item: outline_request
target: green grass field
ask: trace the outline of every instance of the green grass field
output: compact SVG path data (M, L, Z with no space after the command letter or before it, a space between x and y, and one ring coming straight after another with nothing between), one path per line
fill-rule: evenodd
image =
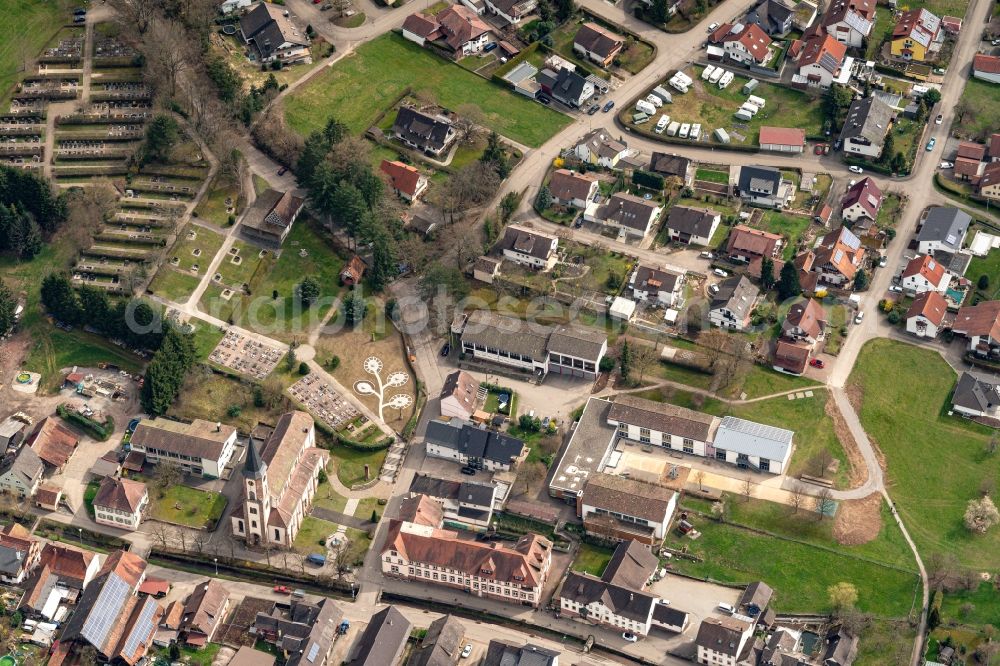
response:
M780 539L736 525L696 516L695 527L703 535L694 541L671 532L665 541L668 546L677 549L687 546L689 552L705 559L698 563L674 557L670 564L682 572L723 582L744 584L763 579L776 590L774 605L778 612L825 612L829 610L827 587L841 581L852 582L858 589L858 607L863 611L886 617L902 617L909 613L919 579L908 564L896 569L904 556L905 543L888 521L884 520L878 539L865 545L851 548L840 546L829 538L830 520L820 525L813 514L792 515L788 507L753 500L745 505L740 499L728 498L732 521L756 529L770 530L791 540ZM688 498L684 505L705 512L709 502Z
M177 271L165 264L159 270L149 286L149 290L156 295L175 302L186 302L197 287L200 281L199 277L190 273Z
M786 261L792 259L797 253L797 245L800 237L809 227L812 221L809 217L802 215L795 215L773 211L766 211L764 215L761 226L766 231L773 233L780 234L785 237L786 242L781 255Z
M195 209L195 213L199 219L209 222L220 227L228 226L230 214L226 205L227 198L232 202L233 215L238 218L242 212L244 203L239 197L239 192L233 179L218 174L213 181L205 197Z
M337 118L360 134L409 86L415 92L428 91L440 105L453 110L465 102L477 105L485 115L485 124L511 139L536 147L571 122L569 118L466 71L452 63L448 63L429 52L393 33L388 33L359 47L355 52L328 69L291 95L284 103L286 117L292 129L304 135L322 127L331 116Z
M946 593L943 598L941 610L941 615L945 622L960 622L972 625L991 624L1000 629L1000 595L991 582L982 582L976 589L969 591L962 590ZM972 611L965 614L962 610L963 606Z
M336 468L336 472L340 481L349 488L354 484L365 482L364 466L369 465L369 478L375 478L378 474L387 452L383 450L371 452L357 450L338 445L330 449L331 459Z
M178 484L173 485L163 491L157 488L154 480L138 477L136 478L146 483L149 489L150 505L148 517L159 520L199 528L217 522L226 507L226 497L220 493L209 492Z
M189 271L195 263L199 266L199 275L204 275L209 265L222 245L224 240L222 235L195 224L189 224L177 234L178 241L167 255L166 265L170 265L170 261L175 257L180 261L176 267L179 271ZM188 237L190 233L194 233L194 239ZM199 252L196 257L195 252Z
M1000 86L970 77L960 99L956 112L958 116L955 126L957 132L961 137L977 140L982 140L986 138L1000 126Z
M70 13L72 4L69 0L54 0L47 2L32 2L25 0L0 0L0 13L8 22L8 26L0 43L0 103L6 106L9 95L26 62L30 63L39 55L42 48L59 32L63 25L72 21Z
M990 434L990 429L946 414L949 396L957 379L954 372L936 352L879 338L863 347L849 382L860 392L861 404L860 417L865 430L884 455L887 466L887 484L910 534L925 558L933 553L953 552L964 566L989 569L997 564L995 554L1000 546L1000 530L995 529L986 535L972 536L961 522L967 502L980 495L980 485L985 478L996 478L999 462L983 453Z
M740 392L746 393L746 398L750 399L787 391L795 390L815 385L819 383L806 377L798 377L777 372L767 367L759 365L754 365L746 377L742 385L737 387L731 392L733 397L737 397Z
M595 576L601 576L608 563L609 563L613 554L613 550L609 548L605 548L586 543L581 543L579 550L571 566L572 570L591 574Z
M1000 287L1000 251L990 251L985 257L973 256L965 275L978 287L978 281L982 275L986 275L989 280L989 285L986 290L979 291L982 295L988 299L992 299Z
M23 369L42 374L40 391L55 391L62 382L61 369L77 366L87 368L96 368L100 362L112 363L130 372L138 372L143 366L143 362L123 349L112 344L102 337L78 329L68 332L58 329L42 320L33 329L32 334L34 343L23 365Z
M336 532L338 526L334 523L310 516L306 516L303 520L301 527L293 543L293 548L302 554L319 553L325 554L325 547L319 543Z

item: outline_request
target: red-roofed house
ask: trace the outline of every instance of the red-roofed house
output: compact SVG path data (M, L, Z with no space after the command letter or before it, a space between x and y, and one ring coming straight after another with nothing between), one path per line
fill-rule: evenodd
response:
M710 34L707 41L711 44L720 44L725 37L729 35L733 27L732 23L724 23Z
M993 162L985 166L978 183L979 194L990 199L1000 199L1000 162Z
M847 46L825 33L818 33L803 43L800 47L796 61L799 75L805 77L809 84L829 89L833 82L844 83L845 76L849 79L851 58L846 56Z
M906 314L906 331L918 337L935 338L945 320L947 313L947 302L941 294L935 291L928 291L917 296L912 303Z
M118 479L106 476L101 482L100 488L93 500L95 519L97 523L107 525L121 529L137 530L142 520L149 501L146 484L128 479Z
M925 62L936 58L943 40L940 18L922 7L903 12L894 27L891 37L891 54L895 57L918 62Z
M735 61L745 64L765 65L770 60L770 52L769 47L772 41L770 37L756 24L745 25L737 23L721 41L724 45L726 56Z
M58 472L63 468L73 454L79 442L78 438L70 431L61 425L52 417L48 417L39 423L32 435L26 441L26 445L31 447L46 465Z
M825 227L828 227L833 214L833 209L829 204L824 204L816 214L813 220Z
M968 141L963 141L959 144L953 172L956 177L977 184L984 170L984 162L987 148L984 144Z
M990 137L988 145L988 156L990 162L1000 162L1000 133L993 133Z
M800 376L805 371L810 354L810 349L806 344L779 339L775 346L772 367L777 371Z
M943 294L947 289L951 281L951 277L944 265L937 261L931 256L921 255L915 257L908 262L901 275L901 285L906 293L913 295L923 293L927 291L936 291Z
M380 170L385 176L396 194L408 202L413 202L426 190L428 181L416 168L398 161L392 161L383 159L380 166Z
M983 54L975 54L973 61L973 77L992 83L1000 83L1000 57Z
M943 16L941 20L941 27L947 34L956 35L960 32L963 22L961 18L950 16Z
M358 284L362 278L366 267L364 262L358 255L354 255L346 264L340 275L341 283L350 287Z
M740 261L749 262L753 257L758 256L777 257L784 242L783 236L741 225L737 225L731 230L727 244L726 251L732 259Z
M790 153L803 153L805 144L805 130L793 128L769 127L765 126L760 128L759 144L762 150Z
M854 279L863 262L865 250L860 241L849 229L842 227L824 236L816 253L813 269L819 276L819 280L828 284L840 287L847 287Z
M792 341L803 343L810 347L823 338L827 322L825 317L825 313L819 302L813 299L808 299L791 306L782 325L782 336Z
M417 13L408 16L402 25L402 33L405 38L422 46L429 42L452 54L455 59L482 52L488 41L491 33L489 26L481 20L475 12L462 5L451 5L432 17Z
M869 177L865 177L849 189L841 201L842 207L842 216L845 220L853 222L865 218L875 221L883 200L883 194L873 179Z
M977 355L985 357L995 357L1000 356L1000 301L983 301L976 305L959 308L953 327L954 332L969 339L968 349Z

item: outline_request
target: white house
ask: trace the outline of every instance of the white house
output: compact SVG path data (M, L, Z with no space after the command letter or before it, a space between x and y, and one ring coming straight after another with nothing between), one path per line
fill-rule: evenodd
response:
M478 426L456 418L450 419L435 419L428 422L425 438L427 456L451 460L468 467L490 471L510 470L524 453L524 443L517 438Z
M1000 57L983 54L975 54L973 61L973 76L978 79L992 83L1000 83Z
M500 244L504 258L518 264L544 271L550 270L557 262L558 237L512 225L507 228Z
M699 664L714 666L736 666L737 660L741 655L747 642L752 636L754 623L735 617L720 617L710 616L702 619L696 639L697 652L696 657Z
M121 529L134 530L138 529L149 502L146 484L128 479L105 477L102 481L99 489L93 501L93 506L96 522Z
M584 210L593 202L599 190L599 182L595 176L588 173L579 173L565 169L559 169L554 171L548 186L554 201L562 205Z
M822 18L820 24L826 32L845 45L854 48L862 48L869 37L874 26L876 10L876 0L834 0L826 13Z
M852 101L840 135L842 150L846 153L877 159L881 154L884 141L893 124L895 117L895 110L876 95Z
M865 218L873 221L876 219L884 198L881 190L872 178L866 176L848 189L841 201L842 209L842 216L845 220L853 222Z
M440 399L440 410L442 416L459 418L465 420L471 419L478 403L479 382L470 374L462 370L457 370L447 376L441 390Z
M714 459L736 465L737 467L783 475L793 450L793 431L774 427L726 415L722 420L717 429L712 445Z
M754 285L744 276L735 276L720 283L719 289L714 295L710 304L709 318L711 324L720 328L726 328L736 330L744 330L749 326L751 313L756 305L760 293L758 288Z
M734 61L745 64L763 65L767 64L770 54L769 46L773 40L756 24L745 24L737 23L731 27L729 32L722 40L726 56Z
M806 80L809 85L828 88L834 83L846 84L849 80L851 67L853 60L846 55L847 46L828 34L816 34L804 43L797 57L798 74Z
M309 50L310 39L292 21L283 7L266 3L261 3L240 18L240 34L259 63L281 62L287 65L302 62L312 62Z
M936 338L944 323L947 315L947 303L945 299L939 292L931 290L920 293L911 304L906 314L906 331L918 337Z
M34 495L41 481L44 471L44 464L32 447L28 446L22 446L14 453L8 453L0 462L0 491L23 499Z
M633 540L648 545L657 545L662 542L676 508L678 493L664 486L611 474L597 473L589 476L577 501L577 514L583 521L586 532L601 538L617 541Z
M210 478L221 478L223 472L233 455L238 431L234 427L198 419L188 423L162 418L140 421L131 437L130 444L132 450L145 454L146 461L156 464L163 461L175 463L183 471L190 474Z
M633 298L638 301L653 302L664 307L679 308L684 304L683 287L686 279L683 274L654 267L639 265L633 273L630 282L630 287L633 293Z
M639 238L645 237L649 232L661 213L662 209L655 201L648 200L625 192L616 192L602 205L593 207L585 213L585 220L595 222Z
M492 13L504 18L507 22L515 25L519 24L524 17L532 13L537 7L537 0L485 0L487 9Z
M941 263L935 260L932 256L924 255L918 255L908 262L901 275L901 285L905 292L911 295L919 294L928 291L936 291L943 294L947 291L951 278L950 274Z
M940 251L955 253L962 249L964 239L973 219L966 213L960 209L952 207L933 207L929 211L917 234L917 251L921 254L933 254Z
M220 13L225 14L251 6L253 0L225 0L220 4L219 9Z
M603 130L598 129L588 133L581 140L574 148L574 152L577 158L585 162L598 165L610 169L615 168L620 160L628 155L628 150L625 143L614 139Z

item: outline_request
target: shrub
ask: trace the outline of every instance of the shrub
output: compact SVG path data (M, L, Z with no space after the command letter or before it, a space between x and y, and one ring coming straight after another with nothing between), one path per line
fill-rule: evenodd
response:
M893 310L888 314L888 320L890 324L894 325L898 324L900 320L900 316L897 311Z
M328 366L331 370L335 370L340 366L341 360L339 356L335 355L328 361Z
M609 356L605 355L600 361L599 366L600 371L605 372L610 372L615 368L616 364L616 360Z
M227 411L228 416L232 418L236 418L240 416L242 411L241 406L233 404L229 407Z
M977 288L984 291L989 288L990 280L988 275L982 274L978 279L977 284Z
M302 376L306 376L310 373L310 369L307 363L303 361L299 363L298 370L298 374Z

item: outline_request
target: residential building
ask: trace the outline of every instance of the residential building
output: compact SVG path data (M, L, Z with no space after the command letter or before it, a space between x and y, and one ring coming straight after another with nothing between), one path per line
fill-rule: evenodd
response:
M237 651L230 662L228 666L274 666L275 662L275 657L267 652L263 652L247 646L243 644Z
M580 173L564 169L557 169L553 173L548 185L553 198L554 202L560 205L573 207L584 211L594 200L599 191L599 181L594 175L587 173Z
M41 459L32 447L22 446L15 451L5 454L0 462L0 492L6 493L22 499L34 495L40 484L44 471L44 465Z
M885 138L892 126L895 116L894 110L879 97L875 95L852 101L839 138L842 145L842 150L846 153L874 159L879 158Z
M972 220L970 216L960 209L953 207L932 207L928 212L917 235L917 253L933 255L937 252L942 251L953 254L962 249L965 237Z
M216 631L225 618L229 607L229 593L224 584L214 578L210 578L198 584L184 603L182 615L179 626L179 633L184 643L195 648L201 648L213 641Z
M474 279L491 285L499 274L503 259L496 257L484 256L478 257L473 266L473 275Z
M264 542L290 547L294 541L317 488L319 474L329 461L329 452L316 447L314 421L310 414L300 411L282 414L273 430L262 442L251 436L249 441L242 474L244 483L242 505L231 512L231 525L234 536L246 539L248 543L257 544Z
M134 666L142 660L150 646L163 610L152 596L138 596L137 591L145 578L147 564L141 557L125 551L116 551L109 555L97 575L84 590L61 636L60 644L74 650L81 650L87 645L94 647L101 661L112 661Z
M776 341L772 362L772 368L777 371L795 375L801 375L805 372L811 352L811 348L806 343L790 341L782 338Z
M674 633L681 634L685 632L689 626L690 620L689 614L670 605L668 600L659 599L653 611L652 625Z
M25 615L50 621L59 615L65 615L65 610L60 612L60 608L75 600L80 592L97 574L101 566L99 556L89 551L80 550L74 547L47 543L42 547L39 559L30 577L23 582L25 592L20 601L19 610Z
M937 59L944 37L940 18L922 7L902 12L893 29L890 41L890 51L892 56L908 61L925 62Z
M647 636L653 623L653 614L659 600L655 594L642 591L659 565L659 560L647 547L633 540L619 542L611 559L600 577L585 573L570 571L562 585L559 595L560 614L565 617L577 618L590 624L607 626L619 631L627 631L640 636Z
M744 276L734 276L725 280L719 284L719 290L713 295L709 308L709 320L712 325L722 328L727 328L740 331L744 330L750 325L750 317L760 295L759 289Z
M829 629L825 638L825 644L823 654L823 666L851 666L857 654L858 642L858 637L850 633L841 626L836 626Z
M528 533L512 545L465 540L459 537L459 533L441 528L441 522L429 525L394 519L389 522L387 537L381 551L383 575L466 591L475 596L538 608L551 562L552 543L541 535Z
M716 210L704 208L693 208L685 206L676 205L670 208L664 227L671 241L697 245L708 246L721 222L721 214Z
M558 260L558 237L519 226L510 225L506 229L500 244L504 258L517 264L530 267L538 270L547 271L554 267Z
M964 416L976 418L983 417L995 419L1000 418L1000 380L991 375L966 371L961 374L952 397L952 409Z
M541 647L530 643L522 646L513 645L499 640L491 640L481 666L559 666L559 652L551 649Z
M695 642L697 650L697 663L714 666L736 666L737 663L752 646L753 623L734 617L718 617L710 616L702 620Z
M610 169L615 168L620 160L628 155L628 150L625 143L614 139L604 130L598 129L590 132L582 138L580 142L574 147L574 152L577 158L590 164L595 164Z
M680 273L640 264L633 273L631 277L630 286L634 299L638 301L652 302L663 307L678 309L684 304L683 288L685 281L685 276Z
M448 53L456 60L464 57L482 52L491 35L490 27L480 19L476 11L462 5L450 5L432 17L421 13L415 13L407 17L402 26L403 37L422 46L429 42Z
M821 304L814 299L809 298L794 304L790 307L785 319L782 324L781 331L782 336L796 342L803 342L810 347L824 338L825 329L827 325L826 315Z
M30 532L18 523L12 523L0 529L0 580L9 585L20 585L24 582L39 563L42 549L42 542L33 538Z
M749 12L745 22L757 25L768 35L772 37L785 37L792 29L792 21L795 10L793 3L787 3L782 0L764 0Z
M409 638L412 626L409 620L394 606L390 605L372 616L364 631L352 646L349 657L344 663L350 666L383 666L397 663L401 656Z
M14 448L20 445L24 438L25 429L29 424L13 415L7 417L0 425L0 453L8 448Z
M280 62L284 65L311 62L309 49L310 41L304 31L300 31L281 6L261 2L252 10L241 17L239 22L240 34L249 49L253 59L261 63Z
M771 58L770 47L772 40L757 24L736 23L731 26L729 32L720 40L728 58L742 64L762 66L768 65Z
M995 132L990 135L988 142L988 157L990 162L993 163L1000 162L1000 132Z
M41 484L37 489L33 497L35 506L50 511L54 511L58 510L62 497L62 490L56 486L49 484Z
M96 523L107 525L121 529L136 530L142 521L149 502L148 492L145 484L137 481L109 477L105 477L101 482L99 489L93 500L93 506Z
M984 161L986 153L986 145L969 141L961 141L959 145L954 163L953 174L957 179L978 183L985 167Z
M780 170L768 167L742 166L740 171L737 183L737 190L740 197L745 203L760 207L779 209L785 206L790 197L794 194L783 179Z
M937 291L943 295L947 290L951 281L951 275L941 263L935 260L932 256L924 255L918 255L909 261L901 274L901 285L906 293L914 295L929 291Z
M475 311L470 313L461 331L462 351L478 360L486 361L533 373L540 377L550 373L563 374L592 379L596 377L601 360L607 352L607 336L602 332L578 327L560 326L555 328L526 322L487 311Z
M666 178L675 177L679 179L684 186L690 186L693 182L694 171L691 160L685 157L671 154L652 152L649 168L650 171L661 175Z
M921 293L912 302L905 316L907 332L919 337L935 338L942 328L948 316L946 299L938 292L933 290Z
M413 649L409 658L405 666L448 666L459 661L465 637L465 628L461 621L451 615L445 615L432 622L429 626L425 635Z
M991 83L1000 83L1000 56L977 53L973 59L972 73L975 78Z
M494 508L499 502L496 486L490 483L483 483L468 481L453 481L417 474L409 486L409 494L411 498L418 496L428 497L441 505L442 518L448 523L470 531L484 531L491 523Z
M383 159L380 165L380 171L385 177L390 187L395 194L409 203L411 203L421 196L426 189L428 184L427 178L421 174L417 168L395 160L391 161Z
M730 259L736 261L749 262L756 257L769 257L773 259L779 257L784 243L784 238L780 235L742 225L736 225L731 229L726 246L726 252Z
M588 22L581 26L574 38L573 51L590 60L604 67L609 66L622 50L625 43L625 37L615 33L593 22Z
M980 357L993 357L1000 356L1000 301L983 301L975 305L961 307L958 311L951 329L957 334L969 338L968 351Z
M447 376L441 390L440 399L440 409L442 417L453 417L468 421L476 410L478 401L477 397L481 383L470 374L462 370L456 370Z
M756 618L760 618L767 608L773 596L774 592L772 588L762 581L756 581L747 586L736 604L737 612L745 617Z
M185 473L210 478L220 478L233 455L238 431L232 426L196 419L188 423L159 417L151 420L143 419L135 429L130 440L131 450L143 453L147 461L154 464L166 461L176 464Z
M823 236L815 251L815 259L812 265L812 271L818 275L818 281L839 288L846 288L853 283L858 271L862 268L865 256L865 249L856 235L844 226Z
M834 0L821 20L819 25L829 34L842 43L851 48L862 49L869 38L875 22L876 6L876 0Z
M828 88L834 83L845 84L849 81L853 59L847 56L847 46L837 40L829 34L818 32L805 41L800 50L796 62L799 75L805 78L809 85Z
M286 658L286 666L333 666L329 661L343 616L339 607L330 599L325 599L316 604L293 600L287 611L272 605L268 610L258 610L253 623L253 631L259 639L275 646ZM237 616L242 612L238 609Z
M650 546L661 543L675 511L678 493L671 489L656 484L609 474L599 473L590 476L577 500L577 514L583 521L585 531L592 536L613 541L624 541L633 540ZM647 632L649 619L647 614L645 626ZM652 613L651 605L647 610Z
M46 466L51 470L57 473L61 471L72 456L79 442L78 438L69 430L63 426L53 417L47 417L38 423L31 435L25 440L25 446L31 447Z
M611 404L605 419L606 424L613 427L613 436L642 444L649 444L684 453L704 457L709 454L710 444L720 421L715 417L668 403L659 403L627 395L621 395ZM660 493L661 501L670 502L670 495L664 490L652 490L649 492ZM667 515L666 521L660 524L660 531L664 530L670 519ZM664 513L657 512L662 517L668 507L663 505ZM590 475L591 480L598 476L596 472Z
M842 210L842 216L846 221L855 222L862 219L875 220L883 202L883 193L873 179L869 177L865 177L849 188L841 200Z
M253 0L225 0L220 3L219 10L221 14L226 14L251 6Z
M425 437L427 455L456 461L464 466L491 471L509 470L516 465L524 454L524 444L520 439L455 418L449 419L434 419L428 422Z
M759 143L761 150L785 153L803 153L805 145L805 131L797 128L770 127L761 126L759 136Z
M734 417L728 416L723 418L717 429L713 442L714 459L734 464L738 467L777 474L784 474L792 452L794 435L792 431L761 424Z
M977 187L980 195L989 199L1000 199L1000 162L993 162L986 165L984 168Z
M510 71L503 75L503 80L510 84L514 91L531 99L535 99L541 87L535 76L539 73L537 68L527 61L523 61Z
M291 230L293 225L304 206L304 198L295 195L290 192L280 192L269 188L258 196L242 219L242 229L248 236L266 243L279 246L284 242Z
M572 108L579 108L595 95L595 88L593 82L574 71L564 67L558 71L555 82L551 87L550 92L555 99Z
M537 8L537 0L485 0L487 9L492 13L504 18L508 23L516 25L520 23L522 19L532 13Z
M450 121L440 116L430 116L410 107L404 107L399 108L392 130L393 135L408 146L432 156L441 157L451 146L457 138L457 133Z
M616 192L603 204L598 206L593 212L589 211L584 215L586 219L614 229L621 233L641 238L645 237L659 217L662 210L655 200L649 200L624 192Z

